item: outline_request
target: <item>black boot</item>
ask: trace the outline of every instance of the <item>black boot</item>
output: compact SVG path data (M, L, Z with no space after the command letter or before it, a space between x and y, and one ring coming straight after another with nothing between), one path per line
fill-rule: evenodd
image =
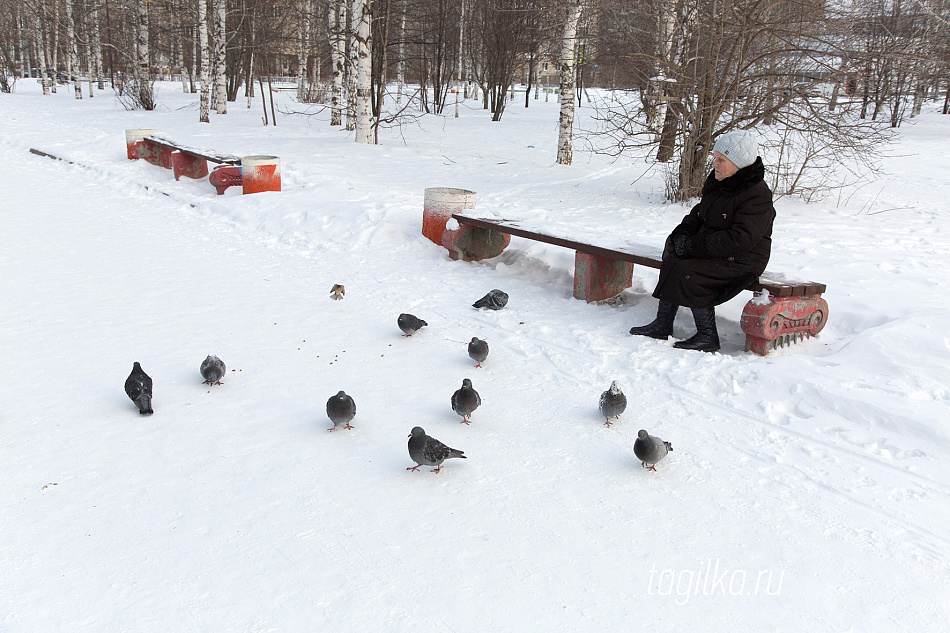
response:
M650 323L646 325L631 328L630 334L647 336L658 339L665 340L672 334L674 320L679 306L670 302L660 300L656 318Z
M693 350L708 352L714 352L720 350L720 343L716 326L714 308L691 308L697 328L697 333L688 339L674 343L675 348Z

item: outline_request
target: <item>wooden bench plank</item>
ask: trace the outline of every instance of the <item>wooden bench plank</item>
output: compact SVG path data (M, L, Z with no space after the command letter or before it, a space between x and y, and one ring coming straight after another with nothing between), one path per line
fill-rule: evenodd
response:
M242 159L240 157L228 154L224 154L210 150L202 149L184 145L159 134L152 134L144 139L161 146L169 148L216 163L221 164L239 165Z
M615 243L615 247L598 246L587 242L557 234L548 227L537 227L515 220L483 218L457 213L451 216L460 223L568 248L584 253L659 269L662 261L662 250L651 246L632 243L612 235L601 234L593 231L587 232L589 241L602 238ZM765 271L760 277L758 283L749 286L748 290L759 291L766 289L772 297L808 297L822 294L826 288L825 284L809 281L792 280L780 273Z

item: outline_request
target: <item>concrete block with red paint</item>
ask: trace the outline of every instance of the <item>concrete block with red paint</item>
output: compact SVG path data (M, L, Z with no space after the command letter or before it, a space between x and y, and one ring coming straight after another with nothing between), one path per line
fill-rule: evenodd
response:
M443 230L441 234L441 243L448 251L451 259L466 261L477 261L494 257L500 254L509 245L511 237L507 234L469 225L462 225L456 230Z
M228 187L235 186L242 186L243 182L241 167L229 165L216 167L209 175L209 181L215 188L218 195L223 195Z
M581 252L575 250L574 298L589 302L602 301L616 296L632 285L633 267L632 263Z
M767 297L757 292L755 297L746 304L742 314L740 323L742 331L746 333L746 350L764 356L777 349L788 346L805 338L817 335L823 328L828 319L829 311L827 302L819 295L784 297Z
M277 156L246 156L241 159L242 190L244 194L248 194L272 191L281 191L280 161Z
M141 149L145 147L144 138L156 132L154 129L126 129L126 136L127 156L129 160L136 160L141 158L140 153Z
M182 175L193 179L199 179L209 175L208 164L206 159L202 157L180 151L173 151L171 155L171 161L173 173L176 180L179 180Z
M138 150L139 157L154 165L168 169L172 168L171 154L175 151L173 147L152 141L148 138L144 138L142 146Z
M422 232L424 236L437 244L443 245L443 234L446 230L446 224L453 214L463 210L475 207L476 196L475 192L463 189L443 187L425 188Z

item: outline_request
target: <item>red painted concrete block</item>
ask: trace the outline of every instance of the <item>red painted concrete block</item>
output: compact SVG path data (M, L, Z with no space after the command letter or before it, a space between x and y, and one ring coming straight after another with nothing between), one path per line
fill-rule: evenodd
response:
M157 131L153 129L126 129L126 135L127 155L129 160L136 160L141 157L139 153L144 144L143 139Z
M474 261L491 258L500 254L510 243L510 235L503 233L469 225L462 225L456 230L444 230L441 235L441 243L449 252L450 257L455 260Z
M633 263L621 261L575 251L574 298L591 302L600 301L614 297L632 285Z
M475 207L476 193L468 190L443 187L425 188L422 232L424 236L437 244L443 244L442 238L446 228L446 224L453 214L463 210Z
M746 349L763 356L776 349L787 346L809 337L817 335L823 328L828 319L829 311L827 302L818 295L806 297L771 297L765 302L757 292L755 297L746 304L741 317L741 328L746 334Z
M241 168L237 166L218 166L210 173L209 178L210 183L215 187L218 195L223 195L226 189L231 186L241 186L243 181L242 177Z
M241 163L242 183L242 190L244 194L272 191L281 191L280 159L275 156L244 156Z
M180 151L176 151L171 154L171 161L173 173L176 180L179 180L181 175L194 179L202 178L209 175L207 160L203 158L184 153Z
M160 145L152 142L147 139L143 139L143 147L139 148L138 153L139 157L154 165L168 169L172 169L171 155L174 149L164 145Z

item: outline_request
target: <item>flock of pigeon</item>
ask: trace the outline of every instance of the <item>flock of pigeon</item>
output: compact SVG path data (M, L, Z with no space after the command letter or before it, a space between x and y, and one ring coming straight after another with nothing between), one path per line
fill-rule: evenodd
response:
M422 466L435 466L432 472L440 473L444 460L451 458L466 458L462 451L449 447L438 440L427 435L422 427L413 427L409 436L408 449L410 457L417 465L406 469L416 471ZM152 380L144 371L139 362L134 362L132 370L125 383L126 394L138 408L140 414L152 414ZM655 471L655 465L672 450L671 443L651 435L645 430L640 430L633 447L636 457L641 460L642 467ZM350 423L356 416L355 400L342 390L327 401L326 412L333 425L329 430L354 428ZM470 424L470 416L481 404L481 398L467 377L451 397L452 410L462 417L461 423ZM599 400L599 409L604 416L608 427L624 412L628 402L617 380L613 381L608 390L602 393ZM225 364L217 356L209 355L201 364L199 370L205 384L220 385L226 370ZM472 307L499 310L507 305L508 295L496 288L474 303ZM411 336L429 324L412 314L404 313L397 318L397 325L406 337ZM488 358L489 348L486 341L473 337L468 346L468 353L478 368ZM330 292L334 299L343 298L343 286L336 284Z

